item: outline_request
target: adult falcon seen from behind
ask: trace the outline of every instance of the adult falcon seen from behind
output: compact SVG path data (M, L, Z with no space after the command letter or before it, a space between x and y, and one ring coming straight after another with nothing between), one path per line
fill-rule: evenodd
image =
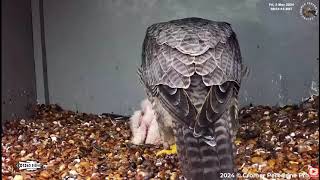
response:
M176 143L179 159L182 166L183 175L188 179L236 179L234 160L235 156L235 147L233 142L236 134L238 109L238 94L240 87L242 75L242 63L240 49L236 35L233 31L230 24L192 17L154 24L147 28L142 51L142 64L138 71L142 82L145 86L148 97L156 113L161 136L166 146Z

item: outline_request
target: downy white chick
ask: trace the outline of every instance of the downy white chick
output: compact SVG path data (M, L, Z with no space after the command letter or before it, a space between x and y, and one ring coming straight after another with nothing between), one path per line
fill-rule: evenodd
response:
M132 136L131 142L134 144L161 144L161 138L159 132L158 124L157 123L155 114L153 108L152 110L152 105L148 99L146 99L141 102L141 110L135 111L133 115L131 116L130 121L130 127L132 132L133 138Z

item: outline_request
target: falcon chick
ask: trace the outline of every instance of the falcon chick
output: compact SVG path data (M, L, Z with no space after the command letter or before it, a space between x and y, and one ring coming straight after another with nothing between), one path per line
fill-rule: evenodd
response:
M237 127L238 105L238 94L240 87L243 69L240 49L236 35L229 24L225 22L217 22L200 18L192 17L154 24L147 28L142 51L142 64L138 71L141 80L145 86L146 92L156 114L156 119L158 123L161 137L165 146L176 143L183 174L188 179L221 179L221 173L229 174L229 179L236 179L234 160L236 155L234 141Z
M141 110L137 111L135 111L133 115L130 118L130 126L133 136L131 140L132 144L153 144L158 145L156 144L161 144L161 140L159 132L158 125L151 103L146 99L141 102Z

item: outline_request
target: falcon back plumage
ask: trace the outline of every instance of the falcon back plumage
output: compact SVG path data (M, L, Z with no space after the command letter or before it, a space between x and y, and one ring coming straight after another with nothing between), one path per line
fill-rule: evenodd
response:
M139 73L140 77L146 88L147 93L155 109L161 133L167 132L172 128L174 132L179 157L182 164L184 176L188 179L218 179L221 173L234 173L235 169L233 160L235 152L233 141L236 133L237 123L238 94L241 82L242 63L240 50L236 36L232 30L230 24L223 22L217 22L199 18L187 18L154 24L147 29L146 36L143 44L142 63Z

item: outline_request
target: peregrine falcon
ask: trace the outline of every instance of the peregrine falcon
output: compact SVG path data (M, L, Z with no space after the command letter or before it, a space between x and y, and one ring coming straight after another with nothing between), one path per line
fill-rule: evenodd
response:
M192 17L154 24L147 28L146 35L142 46L142 64L138 71L141 80L145 87L148 97L154 108L159 126L160 134L166 146L176 143L179 159L184 177L188 179L219 179L223 178L236 179L234 160L235 156L235 149L234 140L238 124L237 118L238 114L238 94L240 87L243 67L239 44L236 36L229 23L212 21L200 18Z

